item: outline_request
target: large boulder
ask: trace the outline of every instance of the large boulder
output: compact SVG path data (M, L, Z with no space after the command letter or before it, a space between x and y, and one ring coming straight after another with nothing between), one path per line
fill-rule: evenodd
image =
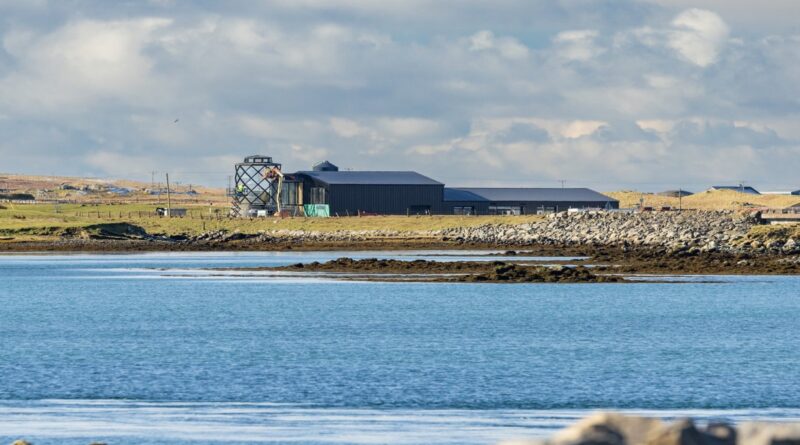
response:
M762 423L744 423L738 427L738 444L743 445L800 445L800 424Z

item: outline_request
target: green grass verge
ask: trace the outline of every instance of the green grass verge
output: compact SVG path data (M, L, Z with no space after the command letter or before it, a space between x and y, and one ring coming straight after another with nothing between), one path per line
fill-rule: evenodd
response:
M220 230L254 233L278 230L297 230L322 232L383 230L413 232L459 227L468 227L489 224L518 224L539 220L539 216L388 216L325 218L276 218L234 219L216 216L215 209L221 215L227 213L227 208L203 206L186 206L190 215L183 218L166 218L154 216L155 205L141 204L102 205L95 206L73 204L56 206L50 205L6 204L0 210L0 237L12 237L16 240L57 237L68 231L73 232L77 229L90 230L92 226L100 224L126 223L138 226L152 234L179 235L196 235L204 232Z

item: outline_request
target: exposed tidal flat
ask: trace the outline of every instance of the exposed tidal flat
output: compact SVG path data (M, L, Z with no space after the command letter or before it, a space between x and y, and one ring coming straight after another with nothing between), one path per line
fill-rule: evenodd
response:
M340 281L318 276L260 273L214 275L208 269L282 266L347 257L416 260L497 261L485 252L452 252L311 252L127 254L123 255L9 255L0 257L0 438L5 443L23 437L34 443L197 443L230 442L361 443L493 443L504 440L545 436L598 408L671 418L688 415L704 421L761 419L787 421L800 419L800 332L796 329L800 308L800 276L714 276L714 282L611 284L513 284ZM535 258L562 264L581 258Z

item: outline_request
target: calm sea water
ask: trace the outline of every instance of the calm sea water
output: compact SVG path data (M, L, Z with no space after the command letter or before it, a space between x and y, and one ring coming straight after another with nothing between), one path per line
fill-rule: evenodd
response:
M335 282L320 277L210 274L202 268L286 264L356 254L336 253L191 254L0 256L0 443L23 436L39 444L56 443L210 443L216 441L318 443L493 443L501 439L543 435L595 409L617 409L668 417L691 415L706 419L800 419L800 277L726 277L715 283L677 283L530 285ZM422 253L409 252L402 258L418 258Z

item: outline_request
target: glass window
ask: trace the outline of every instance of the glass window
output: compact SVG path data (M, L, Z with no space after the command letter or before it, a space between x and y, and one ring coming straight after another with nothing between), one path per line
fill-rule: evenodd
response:
M522 206L503 206L493 205L488 207L489 214L496 215L522 215Z
M310 204L326 204L326 189L322 187L312 187L310 190Z

